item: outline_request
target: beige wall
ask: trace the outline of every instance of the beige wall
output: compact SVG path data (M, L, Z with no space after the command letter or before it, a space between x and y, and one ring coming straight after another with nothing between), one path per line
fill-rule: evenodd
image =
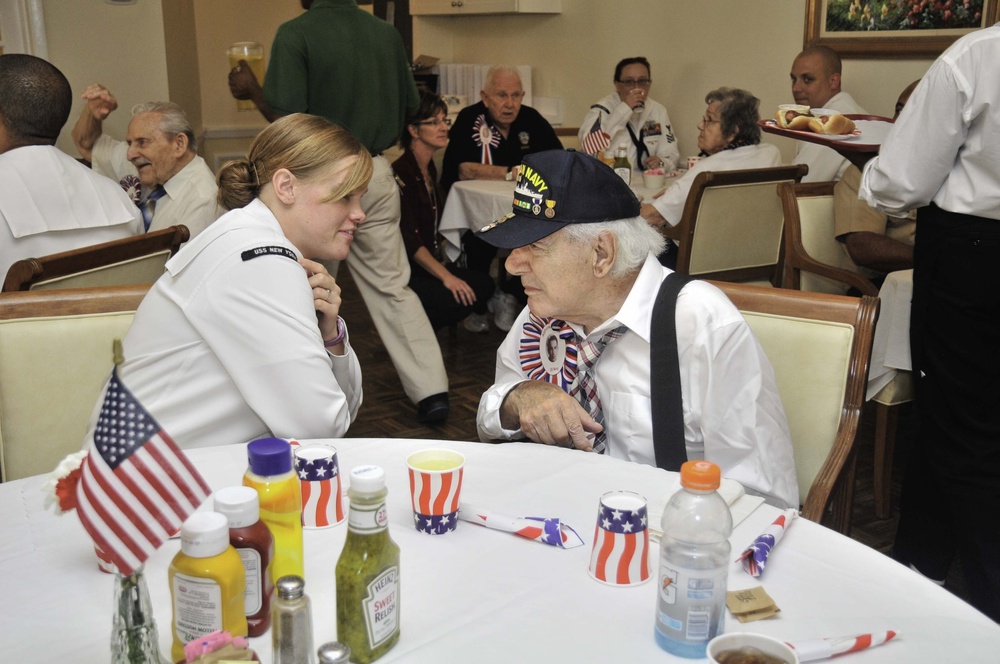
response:
M418 17L414 19L414 52L437 56L445 62L532 64L534 94L563 99L565 126L578 126L590 104L610 92L614 63L621 58L642 53L651 60L654 82L651 95L668 107L684 156L696 151L696 125L704 110L703 95L721 84L747 88L761 98L763 115L790 99L788 71L795 54L801 49L805 3L798 0L714 0L710 3L649 0L565 0L563 14L471 17ZM117 95L123 107L108 120L108 133L123 137L131 104L153 99L172 99L186 107L196 128L208 132L201 151L213 164L213 151L240 151L264 122L256 111L238 112L226 86L226 46L238 40L260 41L269 57L271 40L278 25L302 12L299 0L143 0L135 5L111 6L100 0L43 0L51 60L65 72L77 95L91 82L103 82ZM869 112L889 115L899 90L926 70L932 59L904 61L845 60L844 86ZM789 159L795 150L792 141L771 138ZM64 130L59 146L75 155L68 130ZM81 106L78 100L70 120L74 123Z
M704 93L722 85L747 88L762 100L761 115L768 115L781 103L791 102L788 72L793 58L802 48L805 2L797 0L713 0L707 3L652 0L565 0L562 14L488 17L418 17L414 19L414 52L438 56L445 62L532 64L533 94L563 98L565 126L578 126L590 105L612 91L613 65L624 56L645 55L651 62L653 85L650 95L668 108L683 156L696 153L697 123L704 111ZM844 86L870 113L890 115L899 91L928 68L931 58L917 61L844 61ZM794 153L793 141L770 137L788 160Z
M61 134L58 146L71 155L78 155L70 137L70 130L83 106L79 96L90 83L98 82L107 86L118 98L121 107L106 122L107 133L114 136L124 138L129 118L129 109L136 103L169 98L168 69L165 51L164 20L160 2L145 0L134 5L114 6L99 0L42 0L50 61L68 77L76 99L68 124Z

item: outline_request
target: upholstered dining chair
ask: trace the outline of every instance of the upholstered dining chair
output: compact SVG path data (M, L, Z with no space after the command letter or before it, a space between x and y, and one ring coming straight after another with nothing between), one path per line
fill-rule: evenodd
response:
M777 189L784 213L785 223L783 287L806 291L845 294L852 287L862 294L876 296L880 291L868 278L861 274L836 239L834 217L834 182L819 183L780 183ZM887 519L891 512L891 475L900 406L915 399L913 377L910 372L900 372L870 400L875 404L876 422L874 445L874 493L876 518Z
M692 183L678 227L678 272L701 278L729 281L777 284L780 278L783 219L781 205L775 194L777 184L783 182L798 182L809 170L804 164L769 168L699 173Z
M820 523L828 513L830 526L845 535L849 532L856 463L855 442L864 395L874 329L880 300L869 295L858 298L720 282L714 282L730 299L746 319L772 365L791 433L803 517Z
M41 257L25 259L13 263L9 269L3 285L3 291L47 290L152 283L162 274L165 263L191 235L186 226L178 225L161 230Z
M65 455L81 449L89 420L103 385L113 366L113 340L124 336L130 325L135 311L148 289L148 284L102 288L0 293L0 478L5 481L51 471Z

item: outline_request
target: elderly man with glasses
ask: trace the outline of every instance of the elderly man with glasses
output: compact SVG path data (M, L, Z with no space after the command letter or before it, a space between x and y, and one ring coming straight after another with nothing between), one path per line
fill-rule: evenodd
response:
M515 180L516 170L525 155L553 149L562 149L562 145L548 121L535 109L522 104L524 93L520 76L515 68L508 66L493 66L487 73L481 93L481 101L462 110L452 126L442 168L441 183L445 191L458 180ZM519 279L505 279L488 305L494 316L494 323L502 330L508 331L525 300ZM489 274L491 264L497 253L497 249L476 238L470 231L462 240L468 270ZM466 326L470 331L484 332L488 329L485 315L466 318Z
M663 105L648 98L651 82L649 62L644 56L624 58L616 65L614 79L615 92L591 106L580 128L579 137L583 151L592 154L602 153L613 154L620 145L627 146L627 155L634 168L662 168L669 171L678 165L679 151L667 111Z

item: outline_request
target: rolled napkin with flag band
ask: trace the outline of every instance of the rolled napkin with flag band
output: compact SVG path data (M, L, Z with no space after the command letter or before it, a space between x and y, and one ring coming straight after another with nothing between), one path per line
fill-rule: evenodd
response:
M497 530L515 534L528 539L565 549L574 548L585 544L573 528L556 518L530 517L512 517L466 504L459 512L459 519Z
M737 560L741 561L745 571L753 577L759 577L764 570L770 553L782 538L786 530L798 515L798 511L794 509L787 509L748 546Z
M798 656L800 662L812 661L860 651L887 643L898 634L892 630L850 636L807 640L795 642L788 642Z

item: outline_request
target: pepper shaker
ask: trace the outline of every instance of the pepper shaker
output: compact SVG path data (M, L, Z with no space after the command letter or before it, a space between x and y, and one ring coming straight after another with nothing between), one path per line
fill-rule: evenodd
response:
M272 619L271 623L273 651L272 657L273 664L316 664L316 656L313 645L312 624L310 602L304 591L304 579L296 575L287 575L280 578L275 585L276 595L272 603Z

